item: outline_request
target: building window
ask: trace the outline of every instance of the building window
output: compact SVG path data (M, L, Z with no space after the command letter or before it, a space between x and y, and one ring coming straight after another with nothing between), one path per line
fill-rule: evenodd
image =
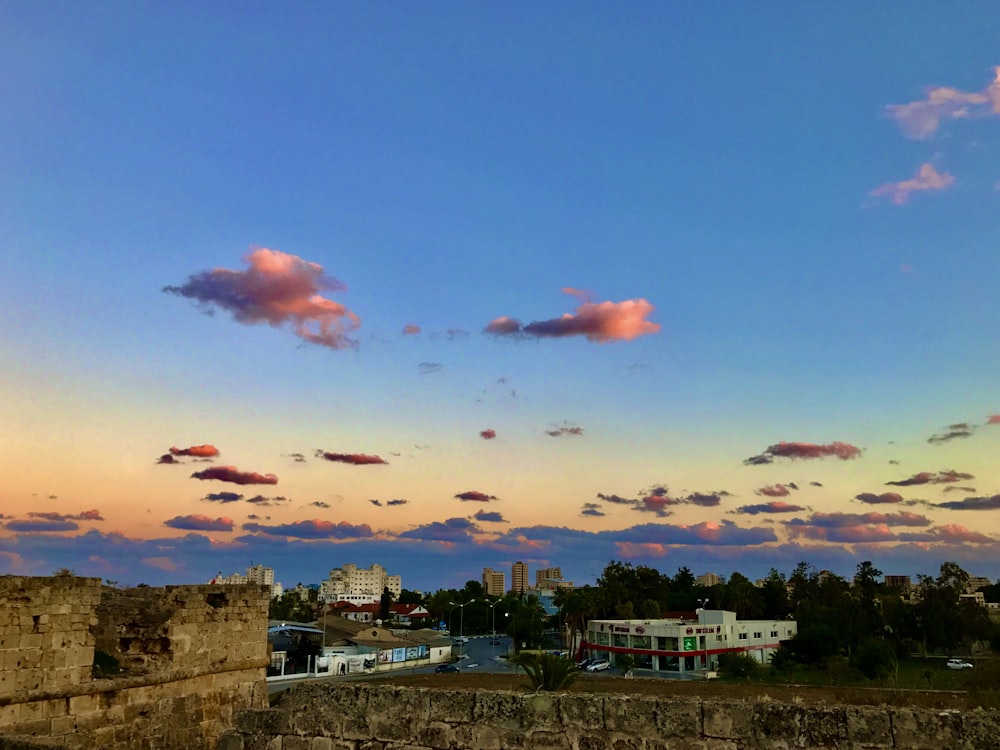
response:
M631 641L631 647L638 649L651 649L651 636L639 636L633 635Z
M756 640L761 640L762 638L762 632L754 632L752 637Z
M779 632L776 630L770 632L770 637L772 638L776 638L779 636Z
M597 638L596 642L600 645L609 645L609 634L606 632L597 632Z
M612 645L615 647L628 647L628 636L625 634L614 633L612 637Z
M747 633L743 632L745 633L739 633L738 637L740 641L744 640L747 640Z

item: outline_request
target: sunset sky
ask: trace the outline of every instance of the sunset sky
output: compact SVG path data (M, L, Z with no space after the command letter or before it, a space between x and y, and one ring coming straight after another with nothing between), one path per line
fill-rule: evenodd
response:
M414 590L458 586L489 568L561 566L567 579L591 584L609 561L761 577L773 566L787 574L801 559L848 576L863 559L892 574L934 573L948 559L975 574L1000 577L1000 44L1000 7L981 3L482 3L13 2L0 9L0 573L46 575L61 567L130 584L199 582L264 562L286 586L322 580L333 566L382 564Z

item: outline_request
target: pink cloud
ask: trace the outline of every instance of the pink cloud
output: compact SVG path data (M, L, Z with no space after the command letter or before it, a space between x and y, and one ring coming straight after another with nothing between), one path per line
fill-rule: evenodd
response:
M966 92L950 87L936 87L928 89L926 99L901 105L887 105L885 114L899 123L905 135L910 138L919 140L928 138L935 133L943 120L977 118L1000 114L1000 67L996 67L994 80L983 90L975 92Z
M378 455L358 454L349 454L333 453L318 451L317 456L332 462L338 462L356 465L386 465L389 463Z
M935 170L932 164L924 163L913 178L893 183L885 183L870 191L870 197L889 197L895 205L904 205L912 193L919 191L931 191L942 190L953 184L955 180L953 176L946 172L940 173Z
M931 530L939 538L943 541L949 542L968 543L978 543L983 544L990 543L994 543L996 540L984 534L970 530L963 526L950 524L939 526Z
M841 442L835 442L828 444L817 444L802 442L782 442L769 446L762 454L745 459L744 464L751 465L767 464L772 462L775 457L785 457L795 459L811 459L834 456L842 460L854 459L861 455L862 450L853 445Z
M765 486L755 490L755 494L770 497L784 497L790 495L790 490L785 485L779 484L774 484L776 485Z
M32 518L38 518L53 521L101 521L105 520L98 509L91 509L75 514L66 514L55 512L29 512L27 515Z
M421 331L421 327L418 325L412 323L408 323L402 330L403 335L407 336L419 334Z
M166 286L163 291L194 300L205 306L216 306L231 313L236 321L246 324L266 323L276 327L291 326L298 337L307 342L340 350L357 344L347 335L360 326L360 318L342 305L320 295L321 290L343 291L345 286L325 274L321 265L281 251L259 248L244 257L250 268L242 272L219 268L192 275L183 286Z
M485 429L479 433L481 438L485 440L491 440L496 438L496 431L493 429Z
M1000 414L995 414L988 417L986 424L991 425L996 425L1000 424Z
M170 454L174 456L189 456L203 458L209 458L218 456L220 452L214 445L204 444L181 449L174 447L169 448Z
M278 477L273 474L261 474L254 472L243 472L232 466L214 466L201 471L193 473L190 477L202 480L216 480L228 482L240 485L262 484L267 485L277 485Z
M482 492L472 490L474 491L468 491L456 494L454 498L464 501L487 502L498 499L496 497Z
M160 456L158 460L157 459L157 464L165 464L167 465L184 463L177 460L174 456L169 453Z
M541 338L555 338L582 335L592 342L605 343L613 341L630 340L639 336L658 332L662 326L645 320L655 309L647 300L639 298L620 302L583 302L572 314L568 313L558 318L534 322L524 325L517 319L505 316L494 319L485 327L485 332L496 335L520 335ZM574 296L582 294L576 290L566 288L566 292Z
M369 538L373 536L372 528L367 524L353 525L343 521L337 523L320 520L304 520L286 524L268 525L253 523L244 523L242 529L254 533L262 533L271 536L281 536L306 539L352 539Z

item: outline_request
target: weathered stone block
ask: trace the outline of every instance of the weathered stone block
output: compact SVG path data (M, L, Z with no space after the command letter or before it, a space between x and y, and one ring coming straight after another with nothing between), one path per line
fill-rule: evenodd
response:
M644 697L622 696L604 696L604 725L608 731L626 732L636 736L652 736L654 731L656 718L656 703L654 699Z
M753 715L753 705L745 702L729 701L705 701L701 704L703 721L701 733L708 738L715 738L739 740L747 740L751 735L751 727Z
M523 696L522 703L523 709L521 725L527 731L538 730L542 731L555 732L561 728L561 717L557 708L557 697L549 693L537 692Z
M433 722L450 722L455 723L469 721L474 713L476 694L471 691L447 690L429 690L428 695L428 719Z
M604 729L603 702L603 697L597 695L577 694L562 694L557 697L557 704L562 724L566 727L579 727L587 729Z
M655 702L654 732L657 737L670 737L689 738L700 737L702 733L702 714L701 703L695 700L674 700L660 699Z
M473 719L474 723L488 723L503 730L521 729L522 725L523 706L521 696L507 692L490 692L482 691L476 695Z
M264 709L260 710L242 711L237 713L234 718L236 730L247 734L280 735L290 731L290 715L287 711L280 709Z

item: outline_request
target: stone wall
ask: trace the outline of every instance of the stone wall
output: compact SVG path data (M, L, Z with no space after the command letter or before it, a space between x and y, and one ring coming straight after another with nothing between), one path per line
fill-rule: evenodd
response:
M995 750L1000 744L1000 713L993 711L958 712L886 707L785 704L772 701L726 701L573 693L523 693L449 690L356 684L316 683L294 686L275 708L242 712L236 716L236 729L221 736L217 750L493 750L522 749L555 750L786 750L797 749L856 750Z
M269 586L180 586L123 590L101 586L100 580L67 576L37 578L0 576L0 736L0 749L34 745L107 750L213 748L220 733L231 726L236 711L267 706L265 674L269 654L266 636Z

